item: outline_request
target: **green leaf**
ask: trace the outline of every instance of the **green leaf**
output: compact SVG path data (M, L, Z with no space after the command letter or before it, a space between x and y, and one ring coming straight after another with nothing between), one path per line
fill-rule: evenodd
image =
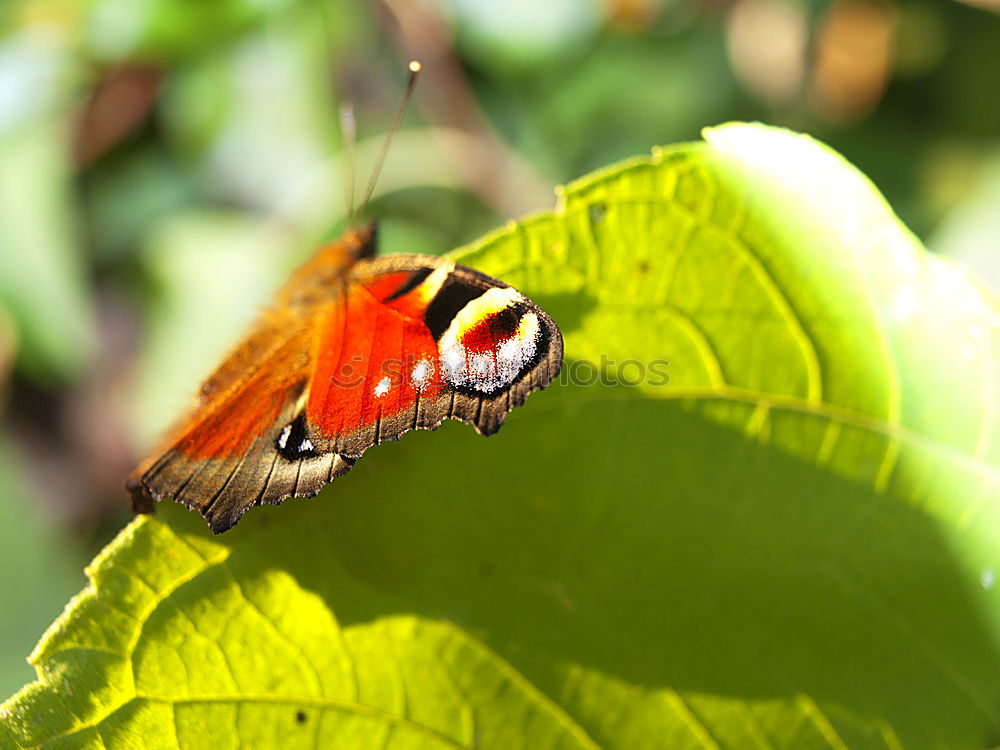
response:
M90 567L92 583L45 635L32 657L40 678L4 705L1 745L67 747L452 747L508 748L765 747L988 747L1000 742L997 455L997 303L959 269L925 253L867 181L836 155L808 138L762 126L732 125L707 131L706 142L674 147L609 168L567 187L555 212L527 219L459 251L455 257L519 286L553 315L566 335L565 377L510 416L501 433L485 441L457 423L378 447L318 499L255 510L232 532L214 539L198 518L170 504L130 525Z

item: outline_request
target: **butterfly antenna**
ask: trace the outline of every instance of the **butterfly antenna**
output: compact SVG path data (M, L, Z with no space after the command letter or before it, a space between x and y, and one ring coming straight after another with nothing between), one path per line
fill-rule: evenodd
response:
M393 137L400 128L403 118L416 84L417 79L422 67L419 61L414 60L409 63L408 68L410 72L407 84L397 109L391 126L384 140L373 169L357 212L356 217L362 214L373 193L375 185L381 171Z
M339 108L339 116L345 165L344 174L344 186L346 206L346 216L349 222L354 219L355 177L356 173L356 159L355 155L356 135L356 123L353 102L342 102Z

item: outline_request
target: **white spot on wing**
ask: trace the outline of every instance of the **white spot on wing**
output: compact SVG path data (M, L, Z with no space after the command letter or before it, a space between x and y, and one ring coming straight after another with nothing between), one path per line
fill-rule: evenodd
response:
M495 369L496 355L494 351L487 353L480 353L474 354L470 359L467 355L467 361L468 365L467 369L471 377L475 381L481 381L491 379L494 374Z
M277 442L279 449L285 449L292 429L291 425L286 425L283 429L281 433Z
M299 452L305 452L314 450L314 446L308 438L305 438L302 442L299 447Z
M425 387L428 383L432 374L433 363L430 360L424 359L417 362L411 373L411 380L414 386L419 390Z
M460 381L464 382L466 365L466 351L458 342L441 347L441 363L446 379L454 385L460 385Z
M387 376L381 379L374 389L374 395L377 397L382 397L389 391L391 382L389 377Z
M505 339L498 348L498 359L502 361L513 361L517 359L519 355L519 343L516 338Z

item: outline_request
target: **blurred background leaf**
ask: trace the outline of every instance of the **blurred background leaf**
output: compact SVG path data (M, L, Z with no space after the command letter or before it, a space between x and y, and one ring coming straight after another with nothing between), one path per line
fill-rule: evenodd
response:
M443 252L523 213L552 206L551 186L656 144L695 139L703 126L730 119L761 120L809 132L839 150L882 189L897 212L935 250L964 260L999 285L1000 233L995 221L1000 133L996 72L1000 67L1000 21L996 4L904 0L560 0L553 2L234 0L11 0L0 7L0 424L14 486L2 499L15 519L32 519L41 536L30 548L78 566L128 518L121 481L138 453L173 415L235 331L296 261L343 226L346 200L337 107L353 101L359 130L357 182L364 183L404 81L406 59L423 60L426 72L368 211L382 218L386 251ZM10 563L0 573L4 592L29 580L38 612L55 613L66 599L58 576L34 576ZM4 615L14 623L4 634L5 653L27 655L38 632L36 619L20 606ZM31 677L28 666L12 665L11 687Z

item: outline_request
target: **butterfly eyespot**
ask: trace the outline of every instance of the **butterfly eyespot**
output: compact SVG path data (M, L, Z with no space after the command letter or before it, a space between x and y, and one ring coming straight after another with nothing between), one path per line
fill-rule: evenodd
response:
M442 366L446 379L455 387L462 387L489 394L511 385L525 369L536 360L541 333L541 326L538 316L530 310L519 293L508 287L487 290L483 295L467 303L456 316L439 341Z

